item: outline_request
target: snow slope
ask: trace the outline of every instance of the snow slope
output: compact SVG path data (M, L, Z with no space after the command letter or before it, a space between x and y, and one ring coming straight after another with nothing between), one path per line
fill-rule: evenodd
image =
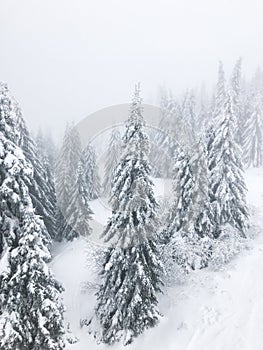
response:
M253 224L249 234L256 237L248 243L250 249L245 250L230 263L226 265L219 272L209 269L193 272L185 283L174 287L168 288L160 298L160 306L163 316L158 327L149 330L137 339L128 348L132 350L146 349L173 350L263 350L263 280L262 276L263 262L263 169L250 169L246 175L249 192L248 199L252 214L251 220ZM92 266L90 257L90 245L82 238L70 243L64 243L56 245L53 250L54 257L51 266L58 280L62 282L65 288L63 296L66 307L66 322L70 322L73 334L79 338L79 342L72 344L67 344L66 350L82 350L109 349L104 345L97 345L85 328L80 328L79 322L82 318L92 316L95 300L94 293L96 289L96 272ZM101 217L102 209L97 201L93 206L96 217ZM122 345L118 344L111 347L113 349L121 349ZM108 211L104 209L105 216Z

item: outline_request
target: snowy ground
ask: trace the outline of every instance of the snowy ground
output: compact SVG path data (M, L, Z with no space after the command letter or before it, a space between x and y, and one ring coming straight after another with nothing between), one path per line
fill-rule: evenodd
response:
M206 269L192 273L188 280L185 284L167 289L164 295L160 297L160 307L163 314L160 324L156 328L148 330L128 347L131 350L149 349L170 350L262 350L263 328L263 280L262 276L263 264L263 169L252 169L247 172L246 177L249 190L248 197L249 204L253 213L252 218L254 227L250 230L252 234L258 233L254 239L249 242L250 249L242 252L234 260L219 271L214 271ZM66 307L66 322L70 322L73 334L80 339L78 343L66 346L66 350L80 350L109 349L104 345L97 345L92 336L88 335L85 328L80 328L80 319L91 316L95 301L94 294L96 283L96 274L88 263L89 245L84 239L78 239L71 243L63 243L55 246L53 251L54 257L51 266L58 280L62 282L65 288L63 296ZM101 201L96 201L91 204L97 218L93 229L99 230L109 212ZM110 347L113 349L122 349L120 344Z

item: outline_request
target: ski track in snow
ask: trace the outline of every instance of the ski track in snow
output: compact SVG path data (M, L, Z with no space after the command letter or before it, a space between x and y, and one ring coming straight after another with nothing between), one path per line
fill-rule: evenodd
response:
M248 201L253 210L251 221L259 228L250 228L251 233L255 229L259 232L250 243L250 249L242 252L233 260L218 272L208 269L193 272L187 282L181 285L168 288L160 298L160 308L163 315L158 326L147 331L126 348L132 350L148 349L171 350L262 350L263 326L263 280L262 276L263 266L263 169L249 169L246 174L248 189ZM53 258L51 266L58 280L62 282L65 289L63 296L66 307L65 320L66 324L70 322L72 332L80 341L74 345L67 344L66 350L109 349L106 345L97 345L92 336L88 335L85 328L80 329L79 319L92 317L95 302L94 291L91 289L84 292L82 287L85 282L96 283L96 278L87 262L87 242L81 238L72 242L57 244L53 247ZM124 348L120 343L110 347L115 350ZM100 205L96 205L97 211Z

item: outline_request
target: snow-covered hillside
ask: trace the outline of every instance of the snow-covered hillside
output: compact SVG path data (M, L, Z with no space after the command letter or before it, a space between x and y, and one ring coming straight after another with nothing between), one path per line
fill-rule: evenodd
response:
M171 350L262 350L263 320L263 281L262 277L263 265L263 169L252 169L246 172L248 191L248 200L252 214L251 219L253 225L250 230L250 236L254 238L248 241L248 247L227 265L219 271L213 271L211 268L193 272L184 284L169 288L165 292L160 298L160 308L163 316L158 326L147 331L133 342L128 348L132 350L146 349ZM92 316L95 300L94 293L96 289L96 273L89 262L90 246L83 238L71 242L54 245L53 252L54 257L51 266L58 280L64 285L65 291L63 295L66 311L65 315L66 323L70 323L72 332L80 341L74 344L67 344L66 350L107 349L105 345L97 345L85 328L80 329L80 319ZM96 218L103 222L102 213L109 213L107 209L103 208L97 200L92 206ZM122 345L118 344L111 348L120 349ZM94 228L99 230L98 222Z

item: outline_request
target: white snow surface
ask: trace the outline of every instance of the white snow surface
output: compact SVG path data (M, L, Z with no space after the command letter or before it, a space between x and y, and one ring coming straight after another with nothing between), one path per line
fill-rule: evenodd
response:
M250 230L249 249L243 251L219 271L214 271L210 268L192 272L186 282L182 284L167 288L159 298L161 311L163 315L158 326L147 331L126 348L132 350L148 349L157 350L263 350L263 344L263 219L263 169L251 169L246 172L247 185L249 190L248 195L252 226ZM81 238L72 242L58 244L53 247L53 259L51 266L57 278L63 285L65 289L63 297L66 306L65 323L70 323L72 334L80 340L74 344L67 343L66 350L88 350L110 349L105 344L98 345L91 335L87 334L87 328L80 328L80 319L92 317L95 303L96 279L96 273L90 262L90 252L92 244ZM96 201L92 207L101 222L103 214L108 215L108 210L101 211L101 207ZM111 346L112 350L124 348L121 344Z

